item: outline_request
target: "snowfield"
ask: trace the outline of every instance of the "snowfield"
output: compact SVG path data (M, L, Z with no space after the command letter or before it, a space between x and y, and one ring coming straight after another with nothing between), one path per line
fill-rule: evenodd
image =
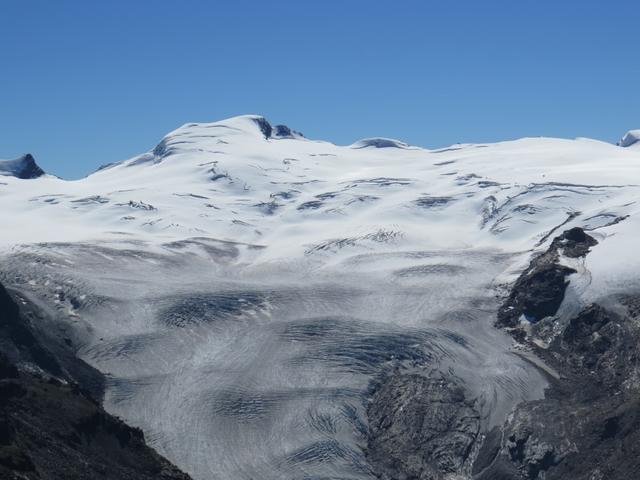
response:
M517 402L541 397L547 381L540 369L512 348L512 339L493 327L500 294L525 266L533 253L545 249L556 234L578 225L600 241L589 256L577 266L562 308L570 309L637 284L640 180L639 131L630 131L618 145L587 139L528 138L492 144L462 144L431 151L386 138L368 138L346 147L308 139L284 126L273 127L261 116L242 116L215 123L185 125L167 135L151 152L103 168L84 179L69 182L47 174L33 179L15 178L16 163L9 163L0 179L0 207L3 211L2 282L17 287L58 319L59 333L77 348L79 356L109 377L104 408L143 430L150 445L197 479L374 478L363 452L366 445L368 388L378 376L395 371L420 372L438 370L457 376L480 406L482 429L501 424Z

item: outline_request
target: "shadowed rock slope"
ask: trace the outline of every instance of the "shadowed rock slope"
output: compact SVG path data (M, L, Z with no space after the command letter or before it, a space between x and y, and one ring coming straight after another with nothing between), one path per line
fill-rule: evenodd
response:
M26 154L14 160L6 160L0 161L0 175L8 175L23 179L34 179L46 174L37 164L34 158L31 154Z
M5 289L0 286L0 479L147 479L188 480L189 476L181 472L145 444L143 433L105 412L89 391L100 392L101 379L98 373L70 354L63 355L61 346L43 343L45 336L32 329L28 318L29 308L25 307L25 315ZM77 382L70 372L75 372L77 377L86 381L89 389ZM35 315L35 308L29 312Z
M395 373L383 377L373 384L367 411L369 422L367 457L378 479L446 480L462 478L477 480L624 480L638 477L640 469L640 292L606 297L598 304L591 304L565 315L558 312L574 269L566 266L566 259L582 259L597 242L580 228L573 228L556 237L547 251L535 257L513 286L498 314L497 326L504 328L516 339L519 348L543 360L550 383L543 399L518 404L503 424L483 429L477 400L469 397L463 383L453 375L437 372L427 376Z
M515 284L501 311L498 325L507 326L513 335L560 375L560 379L552 379L544 399L519 405L502 428L496 428L487 435L474 465L474 478L478 480L531 480L535 479L616 480L636 478L640 469L640 388L638 362L640 358L640 292L607 297L598 304L587 305L576 315L566 318L556 314L565 290L566 268L559 264L559 253L574 258L586 255L596 240L578 229L571 229L555 239L548 251L534 260ZM531 321L530 325L516 322L516 314L523 314ZM545 272L550 272L554 282L539 281ZM543 316L528 316L528 312L543 312ZM545 299L545 305L539 306L540 299Z

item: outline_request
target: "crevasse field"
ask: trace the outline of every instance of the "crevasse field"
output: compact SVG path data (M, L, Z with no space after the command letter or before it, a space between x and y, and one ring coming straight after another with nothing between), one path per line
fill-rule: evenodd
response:
M640 132L629 132L618 146L587 139L531 138L493 144L462 144L430 151L385 138L365 139L346 147L308 139L285 127L272 127L260 116L243 116L215 123L185 125L166 136L151 152L105 167L81 181L67 181L48 175L30 181L0 175L0 206L3 212L2 257L4 282L16 286L60 321L54 324L78 350L78 356L108 376L105 409L144 430L148 443L196 479L374 478L363 452L367 429L366 409L371 381L388 372L447 372L457 377L480 406L482 430L501 423L520 400L541 398L545 387L544 365L514 347L512 339L492 326L504 287L523 269L534 252L546 248L554 235L578 225L600 241L588 257L577 261L562 308L569 311L628 287L637 275L638 201L640 190Z

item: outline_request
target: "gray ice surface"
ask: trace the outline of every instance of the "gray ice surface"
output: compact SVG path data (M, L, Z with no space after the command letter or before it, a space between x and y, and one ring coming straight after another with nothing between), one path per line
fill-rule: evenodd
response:
M197 479L374 479L363 453L366 444L368 387L373 378L396 369L420 373L436 368L457 375L480 407L485 428L501 422L518 401L542 397L545 381L537 369L508 350L512 340L492 327L497 305L492 280L507 268L511 256L494 250L418 251L360 254L323 264L323 257L262 263L247 261L254 254L249 246L200 239L168 245L154 253L143 244L104 246L73 244L50 244L23 248L5 260L4 281L18 286L60 318L60 327L79 348L79 356L108 376L105 409L142 428L150 445Z

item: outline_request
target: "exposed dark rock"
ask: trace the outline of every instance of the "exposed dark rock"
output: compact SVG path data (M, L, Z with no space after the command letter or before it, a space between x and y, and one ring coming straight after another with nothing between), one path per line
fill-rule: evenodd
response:
M567 276L576 272L572 268L559 264L560 254L574 259L586 255L591 247L597 244L596 240L579 228L572 228L554 239L546 252L535 257L513 286L510 295L499 309L497 325L503 327L516 327L519 323L522 315L532 323L538 322L545 317L555 314L563 301L567 285Z
M547 317L526 336L520 328L510 330L520 341L525 343L562 377L558 380L553 380L543 399L518 405L503 428L497 449L495 432L487 435L474 464L474 480L491 480L500 479L531 480L535 479L618 480L637 478L640 465L640 295L631 294L603 299L604 303L587 305L578 313L566 318ZM538 313L541 300L551 299L555 309L550 315L555 314L564 294L561 282L565 273L558 264L559 254L575 258L585 256L596 241L579 229L571 229L555 239L547 251L533 260L529 268L518 280L503 309L511 307L516 313L503 310L499 325L514 326L509 320L520 312L526 315L533 309Z
M267 139L271 138L273 131L273 129L270 123L263 117L255 117L253 119L266 139Z
M76 357L74 350L65 337L58 336L59 329L53 328L54 322L33 305L22 297L23 306L20 308L6 289L0 284L0 351L4 353L11 362L19 364L25 363L34 365L51 376L79 384L93 397L101 401L104 388L104 378L98 371Z
M566 327L547 349L538 351L548 364L563 374L562 379L552 383L544 399L519 405L503 428L500 448L491 461L486 460L492 455L478 455L474 469L476 480L503 478L526 480L540 479L617 480L636 478L640 468L640 387L639 381L640 337L637 317L631 314L622 315L614 312L621 311L624 304L611 301L612 309L606 309L599 305L589 305L576 316L570 319ZM480 451L495 452L495 441L488 437ZM512 472L507 477L504 472Z
M447 474L460 474L466 468L480 428L480 418L473 401L467 398L463 389L453 377L434 374L428 377L415 374L403 374L397 373L384 378L375 388L367 410L370 428L368 446L366 452L367 458L379 478L387 480L398 479L437 480L444 479Z
M38 178L46 173L36 164L34 157L30 154L26 154L19 158L14 160L4 161L0 161L0 175L10 175L22 179L31 179Z
M564 232L553 240L550 249L554 249L557 251L562 249L562 254L568 257L576 258L585 256L589 251L590 247L597 245L598 242L592 237L584 232L584 230L578 227L575 227Z
M85 479L94 478L117 479L176 479L188 480L188 476L180 471L145 445L142 432L127 425L106 413L99 405L72 385L46 381L41 377L23 372L18 377L0 380L0 477L10 479Z
M291 129L285 125L276 125L274 128L273 136L279 138L292 138L303 137L305 136L301 133Z
M187 476L146 445L142 431L131 427L104 411L88 390L100 392L99 373L74 356L68 343L40 331L41 326L46 330L45 318L37 316L36 308L25 301L23 307L19 307L0 284L0 478L14 480L94 479L140 479L189 480ZM85 385L76 381L87 381Z

